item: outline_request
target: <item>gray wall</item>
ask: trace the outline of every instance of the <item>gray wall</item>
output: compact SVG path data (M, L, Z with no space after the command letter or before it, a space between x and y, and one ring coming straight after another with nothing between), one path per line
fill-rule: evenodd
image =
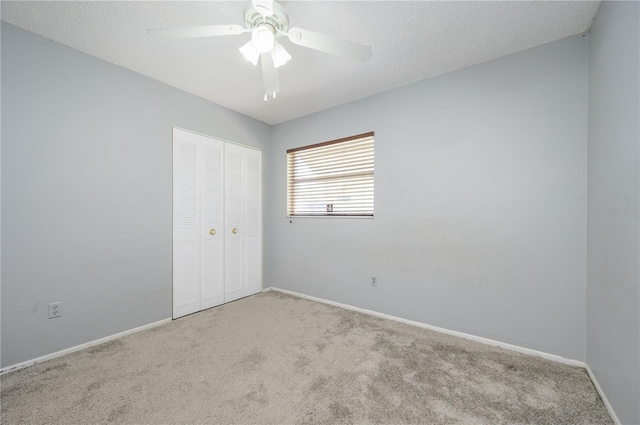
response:
M267 230L269 242L265 286L269 285L584 361L585 355L587 67L588 38L576 36L441 76L275 126L272 130L273 148L267 152L270 223ZM375 131L375 219L294 219L291 225L286 217L286 149L361 133ZM378 277L378 288L370 287L370 276Z
M588 207L587 335L587 361L621 421L626 424L640 423L640 227L640 148L640 4L636 2L606 2L601 4L590 33L589 64Z
M267 125L2 22L2 363L3 367L166 318L171 316L171 209L172 125L261 148L270 131ZM48 320L47 304L56 301L63 301L63 317Z

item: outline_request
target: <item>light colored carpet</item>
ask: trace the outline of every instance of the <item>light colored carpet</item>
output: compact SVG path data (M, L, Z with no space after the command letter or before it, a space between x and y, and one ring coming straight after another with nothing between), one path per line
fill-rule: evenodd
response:
M305 424L309 423L330 424L608 424L613 422L584 370L577 368L302 299L270 291L177 320L168 324L1 376L2 424Z

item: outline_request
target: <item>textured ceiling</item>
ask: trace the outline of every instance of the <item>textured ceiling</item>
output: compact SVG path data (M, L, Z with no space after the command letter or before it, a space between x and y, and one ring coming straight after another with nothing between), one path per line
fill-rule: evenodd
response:
M291 26L327 33L372 46L373 58L363 65L291 44L287 39L281 42L294 58L279 70L281 91L274 101L264 102L260 67L253 67L237 50L250 38L250 34L185 40L162 40L147 36L146 29L214 24L243 24L244 1L166 2L144 1L73 1L51 2L2 1L2 20L92 55L134 71L270 124L274 124L378 93L419 80L479 63L588 30L597 11L599 2L561 1L453 1L441 2L419 1L294 1L282 2L289 15Z

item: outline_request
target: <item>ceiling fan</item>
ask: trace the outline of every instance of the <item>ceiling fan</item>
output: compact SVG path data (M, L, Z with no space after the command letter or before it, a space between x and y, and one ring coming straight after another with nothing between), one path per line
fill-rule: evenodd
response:
M148 35L159 38L168 39L180 39L232 35L238 35L251 32L251 40L239 48L244 57L254 65L260 60L262 68L263 79L265 94L263 100L267 101L269 96L275 99L279 89L277 69L289 61L291 56L277 40L284 35L295 44L359 62L366 62L372 55L371 47L334 36L297 28L290 28L288 16L280 4L272 0L252 0L246 7L244 11L244 19L246 27L234 24L228 25L212 25L180 28L152 29L148 30Z

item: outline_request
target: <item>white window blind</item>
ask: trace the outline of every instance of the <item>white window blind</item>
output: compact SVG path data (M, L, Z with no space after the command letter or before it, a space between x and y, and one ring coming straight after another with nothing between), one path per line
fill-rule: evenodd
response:
M372 132L347 138L289 150L287 152L288 178L288 216L351 216L372 217L374 213L374 133Z

